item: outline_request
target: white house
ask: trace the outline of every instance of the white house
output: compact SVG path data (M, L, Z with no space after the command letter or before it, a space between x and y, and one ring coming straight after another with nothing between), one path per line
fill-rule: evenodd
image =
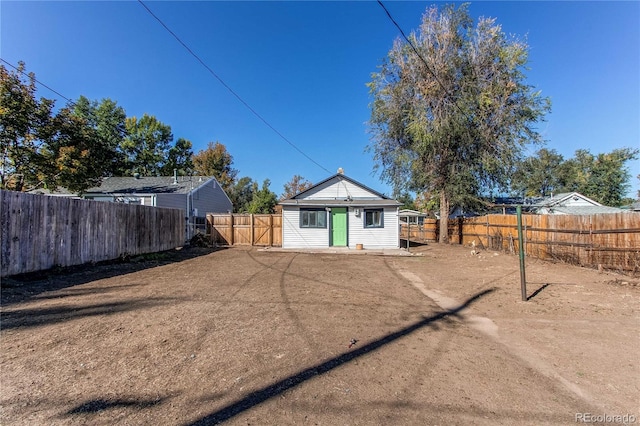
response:
M619 213L624 210L618 208L605 206L577 192L562 193L547 197L534 203L529 206L529 210L534 213L539 214L582 215L586 215L606 213Z
M322 181L308 189L280 202L283 216L282 229L282 248L316 248L339 247L355 248L362 243L363 249L376 249L399 248L399 233L398 210L400 203L346 176L340 172Z

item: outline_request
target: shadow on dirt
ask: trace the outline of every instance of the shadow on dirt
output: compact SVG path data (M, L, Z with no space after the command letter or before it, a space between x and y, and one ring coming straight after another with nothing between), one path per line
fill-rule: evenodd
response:
M3 330L11 329L21 327L32 327L53 324L80 318L104 315L110 315L132 310L151 307L170 303L174 303L179 299L171 298L147 298L142 299L85 306L71 305L66 305L47 308L25 309L19 309L0 312L0 322Z
M546 288L550 285L549 283L545 283L536 290L530 295L527 297L527 301L528 301L534 298Z
M141 409L152 407L162 403L164 398L159 398L152 400L122 399L109 400L99 399L87 401L73 408L66 413L68 415L96 413L104 410L123 407Z
M174 250L97 263L61 268L55 268L48 270L2 278L2 290L0 294L0 305L5 306L25 301L44 292L59 290L87 283L93 281L127 274L147 269L200 257L225 248L219 248L186 247L179 250ZM77 290L89 293L105 291L103 288Z
M460 312L479 299L496 290L492 288L478 293L467 300L458 307L425 318L413 324L358 348L333 358L316 366L310 367L295 374L254 392L235 402L187 425L194 426L214 425L228 420L241 413L289 390L316 376L324 374L344 364L360 357L391 343L396 340L427 326L432 327L437 327L437 321L446 320L452 316L456 316Z

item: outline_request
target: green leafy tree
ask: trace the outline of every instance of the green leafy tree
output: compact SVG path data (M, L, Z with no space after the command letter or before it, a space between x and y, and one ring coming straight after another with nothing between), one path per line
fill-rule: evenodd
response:
M249 207L253 198L254 190L257 186L250 177L242 177L226 191L232 203L233 207L235 213L245 213L249 212Z
M169 149L167 161L162 168L162 174L166 176L173 174L175 169L179 175L184 176L191 175L194 169L192 158L193 157L192 144L190 141L179 137L174 146Z
M402 204L399 209L405 209L416 210L417 208L416 204L414 199L408 191L403 191L403 192L396 196L395 199Z
M574 157L564 162L561 166L561 179L564 191L581 193L605 205L612 206L622 206L627 200L625 196L630 188L631 175L627 166L627 162L638 158L639 150L628 148L613 149L610 153L591 154L588 150L577 150Z
M253 183L253 196L248 209L248 213L261 214L267 214L274 213L277 202L277 195L269 189L270 185L270 179L265 179L261 188L259 190L256 182Z
M283 200L292 197L299 193L304 191L312 187L313 183L307 180L300 175L295 174L290 181L284 184L284 191L280 198Z
M94 131L94 140L95 146L92 155L103 164L104 171L105 175L116 175L120 173L125 162L125 157L121 149L126 136L126 115L125 110L114 101L107 98L100 101L92 101L81 95L73 106L73 114L84 119L89 127Z
M69 106L60 110L50 122L50 128L40 152L42 162L37 173L39 182L49 189L64 187L74 192L81 193L90 187L98 185L105 173L113 153L106 147L102 146L94 128L89 125L85 119L75 114Z
M139 173L145 176L158 176L162 174L165 165L169 156L169 152L173 138L170 126L163 123L153 116L145 114L139 119L135 117L129 117L125 120L125 124L127 135L121 145L121 148L125 155L124 169L122 170L122 174L127 175L132 175L135 173Z
M563 156L554 150L540 149L536 154L523 160L517 167L512 184L512 188L519 194L524 194L529 197L542 196L548 196L553 192L557 192L563 187L562 166L564 160Z
M57 113L53 114L54 101L44 98L36 99L35 74L26 74L22 61L13 73L0 66L0 138L2 161L0 175L1 188L21 191L45 187L52 190L62 186L78 193L98 183L103 176L111 171L119 138L113 139L106 136L108 126L102 116L115 109L113 103L104 102L100 106L81 97L76 105L61 108ZM124 111L119 112L120 123L124 120Z
M233 163L233 158L229 153L224 145L218 142L209 142L207 148L198 152L192 157L194 169L199 175L208 176L214 176L225 191L230 191L235 181L238 171L232 167Z
M47 133L52 116L53 101L45 98L36 99L36 82L34 73L26 73L24 62L19 62L17 70L9 72L2 64L0 67L0 188L21 191L37 184L38 180L38 168L44 163L40 153L43 133Z
M480 187L506 187L526 144L541 142L541 137L534 126L550 108L550 101L524 82L528 48L525 42L506 36L493 18L480 18L475 27L465 4L457 8L448 5L440 12L436 6L427 9L418 32L408 36L420 56L404 40L397 40L377 73L373 74L369 86L372 97L370 127L372 142L369 147L374 153L377 168L382 168L382 178L396 187L438 194L440 211L440 242L448 242L447 219L453 200L478 199Z

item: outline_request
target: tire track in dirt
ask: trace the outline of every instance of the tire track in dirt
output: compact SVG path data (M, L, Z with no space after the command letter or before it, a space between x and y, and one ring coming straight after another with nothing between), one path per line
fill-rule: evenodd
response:
M313 282L335 289L347 291L356 291L366 295L379 297L385 300L384 306L389 306L388 302L392 300L398 303L398 306L404 306L408 305L414 308L418 308L418 304L415 304L411 301L403 300L393 296L391 296L387 293L362 289L361 288L355 289L352 287L345 286L321 280L301 274L288 271L285 271L286 274L291 276ZM268 268L273 269L279 272L283 272L283 270L275 268L259 261L253 255L249 254L255 262ZM387 264L387 268L394 276L398 277L397 272ZM379 306L372 304L368 304L365 306ZM344 256L339 254L335 256Z
M238 294L249 286L255 278L259 276L269 269L274 269L274 266L283 259L287 257L282 257L277 259L271 264L269 265L256 261L249 251L245 251L249 258L255 262L263 266L264 267L247 277L227 299L227 301L233 301ZM219 306L211 311L210 312L209 319L202 325L203 331L199 332L195 340L195 345L191 346L190 352L197 353L201 351L202 347L206 341L206 337L210 334L210 329L216 329L211 325L215 325L216 321L215 314L220 308Z
M507 338L499 335L497 325L489 318L471 314L467 308L458 312L457 316L472 329L479 332L498 344L509 354L535 371L561 387L582 401L599 410L606 410L606 407L590 394L576 384L571 382L558 373L553 366L542 360L541 356L529 345L519 339ZM407 270L399 269L399 273L426 296L431 299L443 309L448 310L460 306L459 302L436 291L427 288L419 276Z
M314 355L318 356L321 352L320 348L310 336L310 332L302 323L299 316L291 306L291 302L287 294L286 285L286 279L287 273L298 254L295 254L291 259L284 270L282 270L279 281L280 296L284 304L286 313L293 322L300 335L305 342L308 348L312 351Z

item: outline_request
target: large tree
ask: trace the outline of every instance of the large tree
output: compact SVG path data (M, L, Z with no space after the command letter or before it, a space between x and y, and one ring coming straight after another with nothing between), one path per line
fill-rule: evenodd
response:
M116 175L121 173L125 161L125 157L121 148L126 136L126 115L125 110L114 101L107 98L103 99L99 102L95 100L92 101L84 96L80 96L73 106L73 115L83 118L94 133L95 151L92 156L97 156L96 160L102 162L105 175Z
M1 152L0 183L2 188L23 191L44 187L53 190L61 186L76 192L81 192L99 182L102 177L113 171L116 155L116 148L121 138L115 135L107 116L114 115L121 124L124 119L124 112L116 108L113 102L92 103L82 96L76 103L53 112L54 101L44 98L36 99L36 82L34 73L26 73L22 61L13 73L0 66L0 143Z
M313 183L307 180L300 175L295 174L290 181L284 184L284 191L280 198L283 200L295 196L295 195L312 187Z
M184 176L191 175L194 170L192 158L193 157L192 144L189 140L179 137L174 146L169 149L168 153L168 157L165 164L162 168L162 175L171 175L175 172L179 175Z
M232 167L233 163L233 158L226 149L225 145L218 142L209 142L207 148L198 152L192 157L194 169L199 175L210 176L214 176L225 191L229 191L232 187L235 181L238 171Z
M121 145L121 147L126 157L122 173L126 175L132 175L138 172L144 176L158 176L163 174L163 169L166 164L173 139L173 137L170 126L163 123L154 116L149 115L145 113L139 120L136 116L126 118L125 125L127 134Z
M277 203L277 195L269 189L270 185L270 179L264 179L261 189L258 189L257 181L253 183L253 196L248 208L248 213L261 214L269 214L274 213L275 207Z
M245 213L249 212L249 207L253 198L254 188L258 185L249 177L246 176L239 179L229 188L225 190L231 201L235 213Z
M9 72L4 66L0 66L0 188L22 191L37 181L37 171L42 162L39 151L42 144L42 137L51 119L54 102L44 98L36 99L36 81L34 73L26 73L24 62L19 62L17 69Z
M562 189L563 185L563 164L564 160L563 156L556 151L543 148L537 151L535 155L526 158L517 166L516 171L512 180L512 188L519 194L531 197L547 196Z
M564 162L561 166L561 179L564 191L574 191L579 192L605 205L612 206L621 206L628 201L625 197L630 187L631 174L626 166L627 162L638 158L639 149L621 148L607 153L592 154L586 149L577 150L574 157Z
M368 86L372 97L370 127L372 138L370 146L378 167L382 169L382 177L397 189L405 188L438 194L440 202L440 242L448 242L447 221L452 200L477 197L480 188L506 187L509 177L527 144L542 141L534 126L550 108L550 102L525 82L524 70L527 63L527 46L525 42L506 36L493 18L480 18L474 26L466 5L456 8L448 5L440 11L436 6L427 9L418 32L408 36L411 43L398 39Z

